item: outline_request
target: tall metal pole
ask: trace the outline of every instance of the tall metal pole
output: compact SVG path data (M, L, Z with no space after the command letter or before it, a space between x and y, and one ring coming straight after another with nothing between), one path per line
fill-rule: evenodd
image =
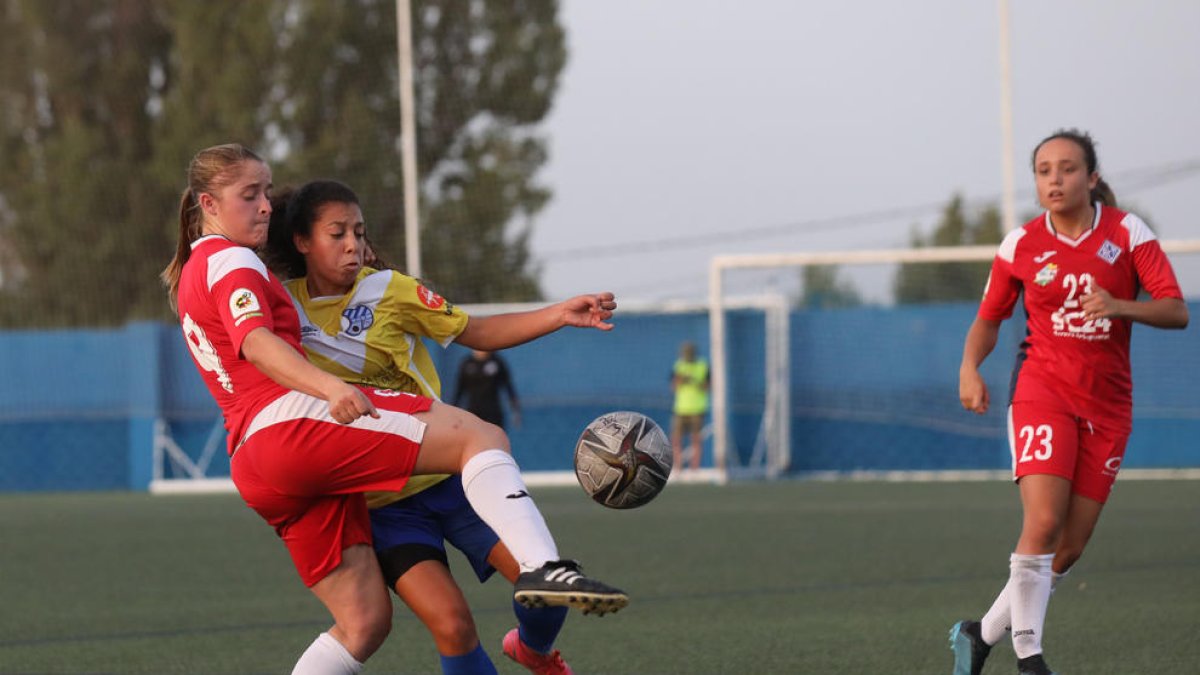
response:
M1013 122L1012 117L1012 94L1010 52L1010 36L1008 0L998 0L999 18L999 44L1001 99L1000 104L1002 139L1002 208L1003 228L1005 232L1013 231L1017 226L1015 197Z
M727 376L726 362L726 333L722 281L723 268L715 258L710 262L709 273L709 306L710 350L711 362L710 366L711 414L712 413L714 466L722 483L727 481L729 465L728 459L729 439Z
M396 0L399 93L401 122L401 142L406 252L406 272L409 276L421 278L421 263L418 180L417 171L414 92L412 60L411 0Z

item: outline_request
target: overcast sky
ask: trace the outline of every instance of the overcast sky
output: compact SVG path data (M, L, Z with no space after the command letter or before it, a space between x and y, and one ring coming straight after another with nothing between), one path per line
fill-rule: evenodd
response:
M945 203L956 191L969 200L999 200L1002 182L997 2L952 0L812 2L781 0L563 0L560 14L568 35L569 59L554 110L543 128L551 140L551 161L540 177L554 192L553 202L537 217L532 250L543 266L543 288L551 299L608 288L624 299L701 299L706 294L708 261L716 254L905 247L914 224L930 230L938 212L920 207ZM1163 239L1200 239L1200 221L1189 208L1200 187L1200 2L1188 1L1011 0L1015 156L1019 214L1036 210L1027 158L1036 142L1062 126L1080 127L1097 139L1102 171L1123 203L1149 218ZM1200 276L1200 255L1175 259L1181 277ZM859 218L854 225L831 225L822 219L895 211L894 217Z

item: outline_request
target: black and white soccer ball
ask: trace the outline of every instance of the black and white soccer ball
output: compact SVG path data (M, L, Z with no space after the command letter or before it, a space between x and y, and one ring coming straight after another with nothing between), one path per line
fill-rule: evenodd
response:
M609 508L628 509L644 505L656 497L666 485L672 466L672 448L663 430L649 417L637 412L622 411L605 414L597 418L586 427L576 445L574 463L577 478L586 493L595 501Z

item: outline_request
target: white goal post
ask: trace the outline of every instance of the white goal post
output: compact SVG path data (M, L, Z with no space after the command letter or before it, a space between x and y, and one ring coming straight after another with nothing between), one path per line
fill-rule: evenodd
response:
M997 244L990 245L896 249L722 255L712 258L709 269L709 322L712 362L712 442L716 467L730 477L731 437L729 422L731 410L728 359L731 352L727 327L726 313L738 300L726 296L725 273L734 270L813 266L964 262L990 262L996 254ZM765 436L773 446L767 449L766 473L768 477L787 471L791 456L791 438L788 430L791 413L788 401L790 389L788 359L790 347L787 343L787 310L783 314L783 340L776 346L782 352L771 358L769 349L768 382L780 377L784 380L773 402L769 401L763 419L775 418L776 432ZM1159 241L1165 253L1200 253L1200 240ZM1145 469L1142 473L1149 477L1162 473ZM772 369L781 369L772 376ZM1172 477L1179 472L1169 472Z

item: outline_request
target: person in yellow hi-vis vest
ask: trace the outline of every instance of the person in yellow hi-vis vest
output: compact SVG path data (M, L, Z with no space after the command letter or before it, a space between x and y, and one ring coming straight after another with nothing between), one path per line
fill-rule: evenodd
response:
M671 428L671 439L674 456L674 470L682 469L684 462L683 444L685 435L689 438L688 451L690 469L699 469L702 453L702 432L709 406L709 366L706 360L697 356L697 346L689 340L681 345L679 359L675 362L672 373L671 383L674 394L673 416Z

